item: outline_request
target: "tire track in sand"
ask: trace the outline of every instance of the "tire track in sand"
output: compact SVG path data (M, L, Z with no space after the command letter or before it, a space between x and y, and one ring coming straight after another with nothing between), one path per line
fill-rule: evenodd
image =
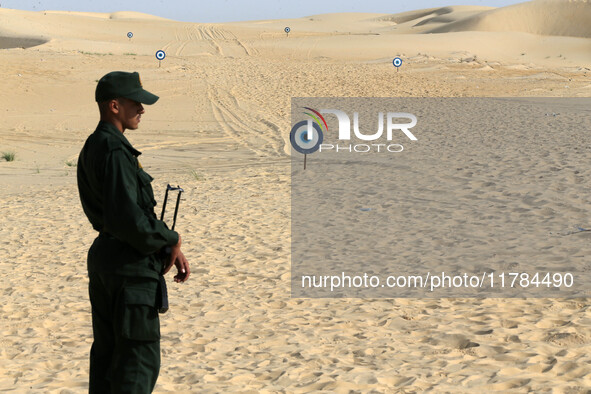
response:
M259 156L266 157L278 157L283 156L282 150L283 142L279 136L273 137L278 132L278 128L271 122L265 119L259 118L257 113L249 113L243 110L235 96L228 92L213 85L208 83L207 96L211 103L213 113L216 120L224 132L241 146L245 147Z

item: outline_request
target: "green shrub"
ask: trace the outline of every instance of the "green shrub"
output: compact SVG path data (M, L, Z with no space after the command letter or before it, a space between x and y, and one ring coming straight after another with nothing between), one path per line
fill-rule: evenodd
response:
M9 162L14 161L15 157L15 153L13 152L2 152L2 157L4 160Z

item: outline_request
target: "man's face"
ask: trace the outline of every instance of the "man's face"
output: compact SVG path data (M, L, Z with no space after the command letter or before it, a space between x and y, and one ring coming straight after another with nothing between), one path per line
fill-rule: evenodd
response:
M129 99L123 98L118 98L117 100L119 104L119 111L117 115L118 119L123 127L123 130L130 129L134 130L138 128L141 116L145 111L141 103Z

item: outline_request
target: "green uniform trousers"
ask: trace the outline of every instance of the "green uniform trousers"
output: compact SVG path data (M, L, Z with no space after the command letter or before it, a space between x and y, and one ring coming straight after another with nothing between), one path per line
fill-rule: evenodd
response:
M89 393L151 393L156 383L160 367L160 329L156 301L158 281L151 278L128 277L115 275L111 273L90 272L89 292L92 309L92 317L94 341L90 353L90 372Z

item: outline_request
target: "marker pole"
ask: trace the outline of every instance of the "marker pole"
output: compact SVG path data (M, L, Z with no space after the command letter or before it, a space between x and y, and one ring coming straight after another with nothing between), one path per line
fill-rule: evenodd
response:
M306 168L307 154L305 154L304 157L304 171Z

